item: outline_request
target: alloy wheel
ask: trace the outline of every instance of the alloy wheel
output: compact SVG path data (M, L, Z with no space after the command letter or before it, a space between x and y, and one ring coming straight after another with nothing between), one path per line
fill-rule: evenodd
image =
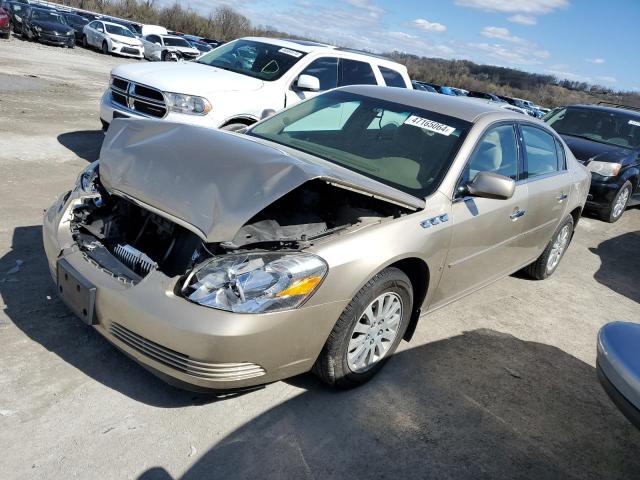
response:
M624 188L617 197L614 204L612 213L614 218L619 217L623 212L626 207L629 197L629 188Z
M571 233L571 226L567 223L560 231L556 237L553 243L549 257L547 263L547 271L550 272L554 270L558 264L569 242L570 237Z
M395 342L403 315L403 305L400 296L393 292L385 292L372 301L364 311L355 325L350 338L347 350L347 360L350 370L357 373L364 372L383 359Z

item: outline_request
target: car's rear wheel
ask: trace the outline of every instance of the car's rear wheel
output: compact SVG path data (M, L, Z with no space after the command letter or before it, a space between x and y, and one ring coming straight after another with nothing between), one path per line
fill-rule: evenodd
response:
M325 383L338 388L349 388L366 382L375 375L394 352L402 339L408 325L412 309L413 293L410 280L401 270L391 267L384 270L376 275L358 292L347 306L336 323L315 363L313 370Z
M574 230L573 216L569 215L556 231L545 249L535 262L525 267L524 272L533 279L542 280L547 278L553 274L557 268L572 238Z
M89 46L88 42L87 37L88 36L84 35L82 37L82 45L84 48L88 48Z
M632 184L628 181L624 183L607 209L601 212L601 219L609 223L615 223L620 219L625 210L631 196L633 188Z
M106 55L110 54L109 53L109 49L108 45L106 41L103 41L102 46L102 53Z

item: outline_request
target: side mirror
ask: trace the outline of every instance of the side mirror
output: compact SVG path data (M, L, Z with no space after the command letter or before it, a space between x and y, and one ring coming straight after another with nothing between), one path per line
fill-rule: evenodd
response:
M513 196L515 189L515 181L508 177L491 172L478 172L473 179L467 186L467 190L471 196L499 199L506 200Z
M295 86L297 90L307 91L311 91L315 92L320 91L320 82L318 78L314 76L302 74L298 78Z
M266 109L262 111L260 119L262 120L271 116L275 114L276 113L275 110L271 109Z

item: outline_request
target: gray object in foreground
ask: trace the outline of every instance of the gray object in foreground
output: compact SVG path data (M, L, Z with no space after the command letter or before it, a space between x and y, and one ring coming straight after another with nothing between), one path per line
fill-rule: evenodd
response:
M598 336L597 369L599 379L610 398L633 424L640 428L640 324L625 322L611 322L600 329Z

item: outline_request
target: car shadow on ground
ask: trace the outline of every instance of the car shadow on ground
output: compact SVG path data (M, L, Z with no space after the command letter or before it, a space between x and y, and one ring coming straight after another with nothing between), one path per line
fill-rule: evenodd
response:
M235 395L219 396L189 392L172 387L145 370L110 344L97 331L83 323L58 299L55 286L49 271L42 245L42 226L16 227L11 250L0 259L0 296L5 305L4 311L10 320L31 339L93 379L137 401L157 407L170 408L208 403Z
M199 457L181 479L220 478L388 478L587 479L640 478L640 432L628 422L610 401L599 384L593 367L554 347L520 339L490 330L477 330L401 352L394 356L379 375L366 385L349 391L334 392L324 388L309 374L293 380L307 391L250 421ZM139 476L140 480L165 480L173 478L161 467L154 467Z
M636 302L640 303L640 231L626 233L602 242L595 248L588 249L600 257L601 266L593 276L597 281L615 292ZM638 319L625 319L629 321Z
M104 134L102 130L87 130L85 131L79 131L69 132L58 135L57 139L60 144L71 151L79 157L89 162L93 162L99 158L100 151L104 138Z

